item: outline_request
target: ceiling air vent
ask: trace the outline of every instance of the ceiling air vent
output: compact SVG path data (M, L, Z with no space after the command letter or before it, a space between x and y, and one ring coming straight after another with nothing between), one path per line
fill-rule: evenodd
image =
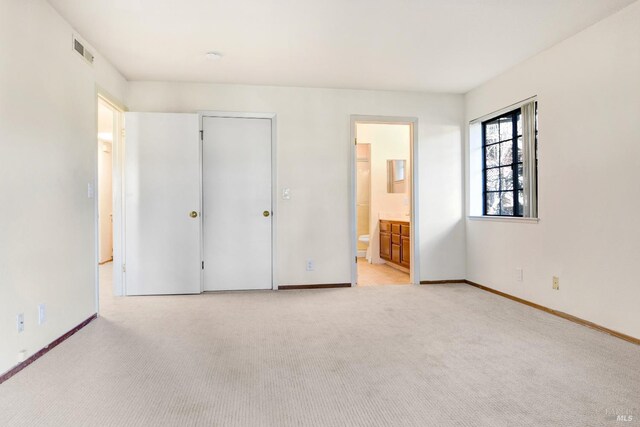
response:
M94 55L89 51L84 46L81 41L79 41L74 35L73 40L73 49L85 59L88 63L92 64L94 61Z

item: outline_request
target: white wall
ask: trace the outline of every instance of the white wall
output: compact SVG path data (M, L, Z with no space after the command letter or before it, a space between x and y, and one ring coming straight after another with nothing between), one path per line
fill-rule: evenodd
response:
M113 208L113 184L112 180L113 172L113 151L114 131L116 123L116 112L106 103L101 98L98 102L97 116L98 146L98 191L97 195L98 199L99 243L99 262L103 263L113 259L113 224L112 220Z
M0 374L17 364L17 353L24 349L29 356L95 313L95 279L96 263L95 218L96 200L87 198L87 184L95 181L97 165L96 116L96 83L124 102L127 82L98 54L92 67L71 50L72 28L43 0L1 0L0 5L0 207ZM41 302L47 306L47 319L45 325L37 326L37 306ZM16 315L21 312L25 315L25 331L18 334L16 328Z
M367 258L370 259L370 251L367 255L367 251L370 245L366 242L360 241L359 237L365 235L370 236L371 178L371 167L370 144L365 144L361 143L356 146L356 236L358 237L357 246L358 256L362 256L363 252Z
M463 120L463 96L392 92L181 83L131 82L128 101L131 111L193 112L203 110L277 112L278 188L291 187L291 201L278 200L276 218L278 229L278 284L339 283L350 282L351 265L349 219L349 192L350 114L418 117L420 175L420 234L422 279L440 279L464 276L464 224L463 217L461 125ZM316 271L307 272L304 265L306 259L315 259Z
M406 220L410 221L410 185L405 185L406 191L402 193L387 193L387 160L394 160L405 159L406 163L407 184L410 184L411 170L410 148L411 134L411 125L393 124L378 124L362 123L357 125L357 137L359 143L370 144L371 185L370 206L370 231L371 262L379 264L386 262L379 255L379 219L381 213L396 216L406 216Z
M99 262L104 263L113 259L113 228L112 224L113 204L112 179L112 143L107 141L100 141L98 153L98 195L99 229Z
M636 267L640 258L640 227L636 224L640 207L640 186L637 181L640 168L640 1L529 60L466 95L466 113L468 121L534 95L538 96L539 122L539 224L531 224L467 220L467 279L496 289L582 318L635 337L640 337L640 284ZM513 280L515 267L524 268L524 283ZM560 277L560 291L552 290L552 275Z

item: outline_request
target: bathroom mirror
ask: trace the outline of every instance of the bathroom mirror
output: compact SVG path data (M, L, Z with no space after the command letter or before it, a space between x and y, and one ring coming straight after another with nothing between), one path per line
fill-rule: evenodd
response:
M387 160L387 193L404 193L406 190L406 160Z

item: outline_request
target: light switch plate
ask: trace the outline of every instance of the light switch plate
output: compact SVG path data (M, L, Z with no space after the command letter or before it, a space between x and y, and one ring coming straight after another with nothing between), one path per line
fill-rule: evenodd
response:
M24 331L24 326L25 328L24 321L24 315L23 313L19 313L16 318L16 324L18 333L20 333Z
M283 188L282 193L282 199L285 200L290 200L291 198L291 193L290 188Z
M46 308L45 304L39 304L38 307L38 324L41 325L46 322Z

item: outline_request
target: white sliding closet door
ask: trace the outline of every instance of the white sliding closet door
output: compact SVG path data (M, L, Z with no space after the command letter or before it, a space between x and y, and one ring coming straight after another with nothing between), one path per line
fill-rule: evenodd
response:
M200 155L198 114L126 113L125 168L125 286L127 295L184 294L201 292L201 264L200 241L201 226L200 205Z
M272 205L271 172L272 127L271 120L266 118L251 118L203 117L203 205L204 291L226 290L272 289Z

